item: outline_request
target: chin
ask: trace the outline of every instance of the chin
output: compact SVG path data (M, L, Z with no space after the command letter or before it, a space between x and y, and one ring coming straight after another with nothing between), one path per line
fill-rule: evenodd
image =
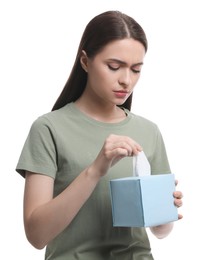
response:
M122 106L125 102L127 100L116 102L117 107L118 106Z

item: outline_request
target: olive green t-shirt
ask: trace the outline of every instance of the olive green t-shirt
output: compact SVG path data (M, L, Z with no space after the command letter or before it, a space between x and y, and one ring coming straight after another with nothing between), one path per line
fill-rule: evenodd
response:
M97 121L84 114L76 107L74 103L71 103L58 110L46 114L40 117L33 123L21 153L16 169L23 177L26 170L37 173L47 175L54 178L54 197L60 193L88 166L94 161L102 147L105 140L110 134L123 135L129 136L138 142L142 147L150 163L152 174L164 174L171 173L163 140L160 132L156 124L142 117L136 115L125 109L127 116L123 121L116 123L105 123ZM136 260L151 260L153 259L147 234L145 228L113 227L109 183L110 179L132 176L133 172L132 158L128 157L123 159L110 169L107 175L103 177L96 187L93 193L67 228L47 245L45 256L46 260Z

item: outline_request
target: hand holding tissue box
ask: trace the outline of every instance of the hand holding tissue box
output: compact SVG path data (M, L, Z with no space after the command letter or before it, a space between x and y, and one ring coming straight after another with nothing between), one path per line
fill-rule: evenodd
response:
M110 187L112 208L113 226L132 227L148 227L160 225L175 221L178 219L178 212L174 202L173 192L175 191L175 181L174 174L167 174L151 175L149 162L142 151L138 156L134 157L134 161L133 165L134 171L134 177L129 177L110 180Z

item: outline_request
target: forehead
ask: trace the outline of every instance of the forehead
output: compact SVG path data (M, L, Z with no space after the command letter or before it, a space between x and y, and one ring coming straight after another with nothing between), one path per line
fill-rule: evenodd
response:
M113 41L109 43L103 48L101 52L96 55L98 57L96 58L111 59L115 58L117 59L133 63L143 61L143 59L145 55L145 49L142 43L138 41L131 38L125 38L127 39L117 40Z

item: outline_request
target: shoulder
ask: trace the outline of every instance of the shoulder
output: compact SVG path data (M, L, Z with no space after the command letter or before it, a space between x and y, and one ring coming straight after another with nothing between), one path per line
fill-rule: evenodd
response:
M136 114L130 111L127 111L128 114L131 118L132 123L137 126L142 128L143 129L149 129L158 130L158 127L156 123L149 119L142 116Z
M42 125L52 127L56 125L61 122L63 122L65 118L69 118L67 117L71 114L70 109L71 111L71 106L72 105L68 104L67 105L57 110L51 111L44 114L35 119L34 123L33 121L33 126L42 126Z

